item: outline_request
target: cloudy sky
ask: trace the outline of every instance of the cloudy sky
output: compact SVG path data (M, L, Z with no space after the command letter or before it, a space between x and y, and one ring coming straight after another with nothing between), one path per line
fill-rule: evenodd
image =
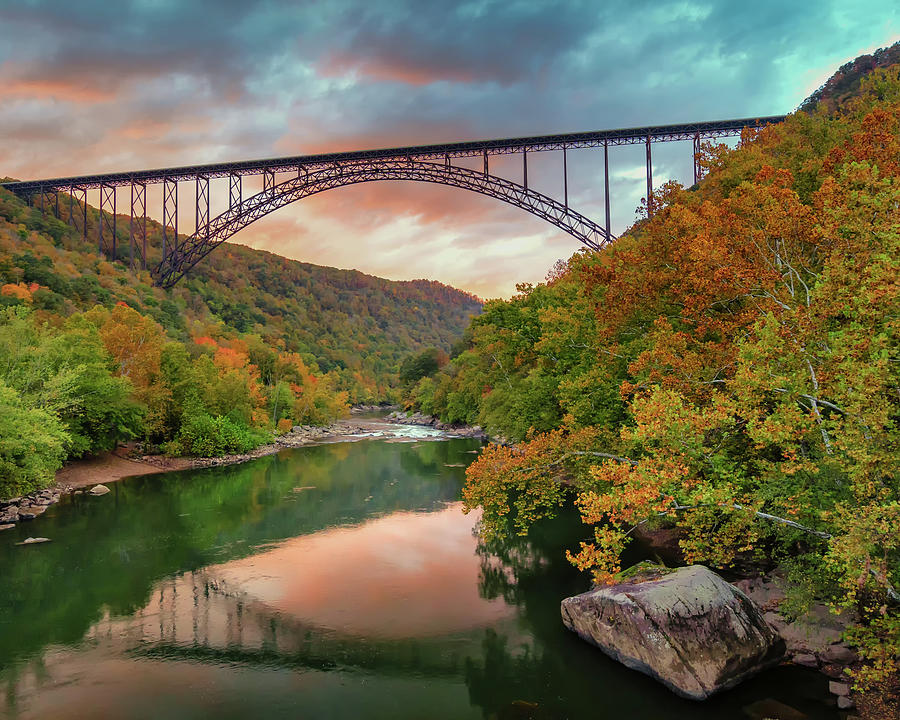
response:
M304 2L281 0L0 0L0 175L26 179L319 152L789 113L844 61L900 39L900 5L894 0L754 0L598 0L559 2L532 0L308 0ZM463 190L415 183L378 182L330 191L280 210L238 234L233 240L313 263L356 269L394 279L433 278L487 297L508 296L518 281L540 281L556 259L569 256L577 247L574 239L524 212ZM615 148L610 152L614 234L628 227L643 193L643 159L640 148ZM598 221L602 216L602 152L586 150L569 153L570 203ZM654 178L690 179L690 146L654 146ZM534 156L529 163L529 184L546 193L561 197L561 160L556 153ZM492 170L519 179L521 160L492 163Z

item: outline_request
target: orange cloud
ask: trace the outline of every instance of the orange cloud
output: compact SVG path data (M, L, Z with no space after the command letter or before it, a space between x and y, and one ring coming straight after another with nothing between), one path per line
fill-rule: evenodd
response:
M303 201L314 214L342 217L346 223L368 228L391 222L400 217L414 217L423 225L440 224L447 226L467 226L496 217L503 207L498 201L472 192L450 187L411 181L375 181L326 192Z
M97 87L93 87L80 83L74 83L63 80L43 79L45 80L22 80L3 83L0 87L0 98L7 99L51 99L83 104L106 102L110 101L115 97L114 93Z
M388 58L360 58L347 53L333 53L317 64L317 72L324 77L337 77L352 73L377 81L394 82L415 86L422 86L441 81L448 81L462 83L470 83L478 80L475 74L469 70L448 67L439 69L413 65Z
M158 139L176 131L181 136L206 133L213 128L213 122L211 118L207 117L188 116L179 118L177 124L171 121L146 118L137 119L115 130L111 135L130 140Z

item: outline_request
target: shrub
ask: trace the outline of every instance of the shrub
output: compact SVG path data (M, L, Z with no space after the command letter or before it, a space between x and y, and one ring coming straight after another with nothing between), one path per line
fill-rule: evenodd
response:
M213 416L201 410L185 411L175 445L177 451L185 454L203 457L220 456L231 453L245 453L262 444L270 438L267 434L236 422L225 416Z

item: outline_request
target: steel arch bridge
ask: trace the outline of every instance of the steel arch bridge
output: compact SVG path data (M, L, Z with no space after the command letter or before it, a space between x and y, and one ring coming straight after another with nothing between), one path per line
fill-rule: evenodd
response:
M598 249L616 238L610 233L609 146L644 145L646 152L646 177L648 209L652 213L652 142L693 141L695 184L701 175L697 160L702 140L739 135L745 128L757 128L784 120L784 116L763 117L541 136L324 154L29 181L3 183L4 187L45 210L49 207L61 219L60 195L68 195L67 221L88 237L88 190L99 189L98 250L117 260L116 208L120 188L130 188L129 247L128 259L132 267L147 268L147 185L162 184L162 252L160 262L150 269L156 284L171 288L203 258L237 232L281 207L326 190L372 181L405 180L435 183L469 190L503 201L548 221L591 249ZM567 149L596 147L603 147L605 225L600 225L569 207L568 197ZM562 152L563 198L561 202L528 187L528 153L556 151ZM178 233L178 184L193 183L194 233L186 237ZM490 173L490 155L522 155L522 183ZM210 212L210 179L228 177L228 209L213 218ZM262 175L262 191L244 199L242 189L244 176ZM483 170L475 170L454 164L452 159L482 157Z
M331 189L366 182L385 180L403 180L436 183L469 190L498 199L525 210L553 224L593 249L598 249L614 238L602 227L556 200L501 177L449 164L415 160L376 160L343 165L328 166L285 181L264 190L219 215L181 244L178 263L161 264L156 270L157 280L162 287L171 287L188 271L223 242L253 222L280 208L309 196Z

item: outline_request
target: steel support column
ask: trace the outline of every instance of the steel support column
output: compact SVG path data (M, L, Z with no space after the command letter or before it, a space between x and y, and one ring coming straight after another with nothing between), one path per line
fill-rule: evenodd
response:
M275 173L268 169L263 170L263 191L268 194L273 194L276 183Z
M210 219L209 178L202 175L197 175L195 185L195 197L196 201L195 210L195 235L198 237L205 233L205 229L208 225Z
M76 226L74 215L74 186L70 186L69 191L69 211L67 220L67 224L73 227L77 227Z
M483 152L483 174L485 178L489 175L489 157L486 149Z
M45 213L44 203L44 199L45 191L43 185L40 185L40 211L43 216Z
M162 263L164 266L170 255L174 260L177 256L178 244L177 190L178 186L177 181L166 177L163 183L163 229L162 252Z
M104 254L105 239L108 235L111 241L108 245L109 251L107 255L111 261L116 261L116 187L112 185L100 184L100 198L98 226L98 244L100 255Z
M239 174L233 173L229 175L229 210L230 210L241 205L242 201L242 176Z
M81 213L82 218L81 227L83 238L86 242L88 237L87 228L88 224L87 215L87 188L72 185L70 188L70 194L73 199L78 201L81 205ZM78 224L75 220L75 216L73 213L72 218L72 223L73 227L78 228ZM76 194L80 195L76 198Z
M604 181L605 203L605 228L607 236L610 236L611 228L610 197L609 177L608 154L608 143L604 143Z
M566 148L564 145L563 150L563 170L564 192L564 206L568 209L568 194L567 171L567 155Z
M699 133L696 133L693 139L693 185L699 184L700 176L699 156L700 152L700 138Z
M651 217L653 213L652 204L652 168L651 145L651 137L648 133L646 137L646 171L647 193L646 197L647 209L647 213L648 217Z
M146 187L145 183L131 182L131 207L129 231L130 237L130 264L132 271L134 267L134 258L135 246L138 245L141 258L141 269L146 270L146 246L147 242L146 227Z
M528 179L527 156L527 149L523 149L523 185L526 190L528 189Z
M61 219L60 217L59 200L59 190L57 188L53 188L55 211L55 215L57 219Z

